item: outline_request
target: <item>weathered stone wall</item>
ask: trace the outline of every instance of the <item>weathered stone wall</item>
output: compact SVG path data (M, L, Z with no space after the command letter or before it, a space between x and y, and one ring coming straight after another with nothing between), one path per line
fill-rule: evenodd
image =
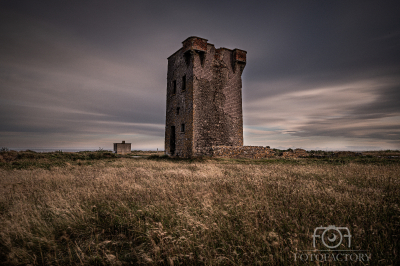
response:
M242 104L242 86L241 75L244 67L236 67L236 61L234 58L233 51L225 48L215 49L214 45L209 44L207 50L203 64L201 61L201 54L196 53L194 56L194 107L194 147L196 155L204 155L204 147L219 146L243 146L243 127Z
M173 155L183 157L191 157L193 152L193 68L186 59L183 49L179 49L175 54L168 58L167 91L167 104L166 117L165 140L165 150L167 154L171 154L171 130L174 125L175 129L175 150ZM184 83L182 78L186 76L186 85L184 91L183 89ZM181 131L181 125L185 124L184 132Z
M250 158L255 159L266 158L270 158L275 156L275 152L271 149L266 147L260 146L214 146L209 149L209 155L213 157L219 158Z

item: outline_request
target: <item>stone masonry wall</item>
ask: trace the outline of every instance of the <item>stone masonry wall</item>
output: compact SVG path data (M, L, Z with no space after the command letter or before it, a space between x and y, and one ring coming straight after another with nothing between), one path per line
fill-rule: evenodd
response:
M204 155L205 148L213 146L243 146L243 127L242 104L242 85L241 76L244 66L236 69L236 62L233 57L233 51L225 48L215 49L214 45L210 44L207 47L207 51L202 62L201 54L195 54L193 58L193 64L194 78L193 82L194 92L194 155Z
M168 155L170 153L171 126L175 126L175 150L174 155L181 157L191 157L193 154L193 68L187 61L183 49L179 49L175 54L168 58L167 89L167 104L166 117L165 140L165 149ZM186 87L183 91L183 77L186 76ZM184 132L181 132L181 125L184 124L185 126Z
M303 149L296 149L292 151L289 151L283 152L282 157L287 158L297 158L308 157L308 153Z
M250 158L255 159L266 158L270 158L275 156L275 152L271 149L266 147L260 146L217 146L209 148L209 155L213 157L220 158Z

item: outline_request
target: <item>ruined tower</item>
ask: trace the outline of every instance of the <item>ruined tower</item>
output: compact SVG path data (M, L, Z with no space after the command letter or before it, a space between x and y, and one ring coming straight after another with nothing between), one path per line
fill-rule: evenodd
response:
M206 39L197 37L190 37L182 42L183 46L168 58L166 123L165 134L165 150L167 154L182 157L190 157L210 154L211 147L218 146L243 146L242 84L241 76L246 63L246 51L238 49L215 48L213 44L209 44Z

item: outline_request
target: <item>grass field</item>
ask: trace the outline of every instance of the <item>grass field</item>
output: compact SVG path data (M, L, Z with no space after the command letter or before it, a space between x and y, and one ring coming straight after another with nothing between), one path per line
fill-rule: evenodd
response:
M367 255L359 265L399 265L400 203L400 159L383 152L362 157L284 159L277 158L256 160L246 159L198 159L194 160L170 159L156 155L145 158L135 158L100 152L66 153L3 152L0 165L0 261L5 265L252 265L313 265L322 263L300 260L298 254L318 254L317 249L323 249L320 240L316 249L313 248L313 234L316 227L332 225L349 228L352 236L350 249L345 239L337 249L346 250L361 250ZM324 265L348 265L349 261L326 261Z

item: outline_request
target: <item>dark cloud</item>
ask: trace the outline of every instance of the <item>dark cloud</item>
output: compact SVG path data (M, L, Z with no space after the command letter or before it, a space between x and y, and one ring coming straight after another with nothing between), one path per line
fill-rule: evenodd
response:
M400 78L396 81L392 83L396 84L389 84L386 88L384 83L381 88L377 88L375 92L377 96L375 101L367 105L364 105L353 109L351 112L354 118L361 119L372 119L389 117L396 116L400 115L400 106L398 100L400 97Z
M400 125L399 121L400 115L400 107L396 102L400 97L400 91L398 85L394 86L389 83L387 86L382 82L381 86L370 92L375 96L374 100L365 104L353 106L349 106L343 109L341 117L337 118L331 118L325 116L323 119L318 119L312 120L297 127L296 131L290 134L301 137L322 136L336 137L361 138L373 139L377 141L382 140L386 140L398 146L400 137Z
M103 145L125 136L141 143L148 143L149 148L163 147L167 57L179 49L182 41L189 36L195 35L207 38L218 47L239 48L248 50L248 62L243 75L244 119L248 131L246 144L292 146L291 142L304 143L312 149L317 136L319 147L329 147L335 138L347 141L341 147L400 147L396 140L399 134L400 114L398 102L400 82L400 27L396 1L333 2L297 1L264 2L254 1L205 1L199 2L177 1L120 1L116 3L108 1L6 1L0 1L0 145L9 147L24 146L85 147Z
M317 123L312 122L298 128L298 131L290 134L301 137L320 136L338 137L357 138L364 138L382 140L382 139L394 141L398 141L400 138L400 125L380 125L380 122L376 125L370 125L368 120L363 123L354 124L354 120L350 119L328 119Z

